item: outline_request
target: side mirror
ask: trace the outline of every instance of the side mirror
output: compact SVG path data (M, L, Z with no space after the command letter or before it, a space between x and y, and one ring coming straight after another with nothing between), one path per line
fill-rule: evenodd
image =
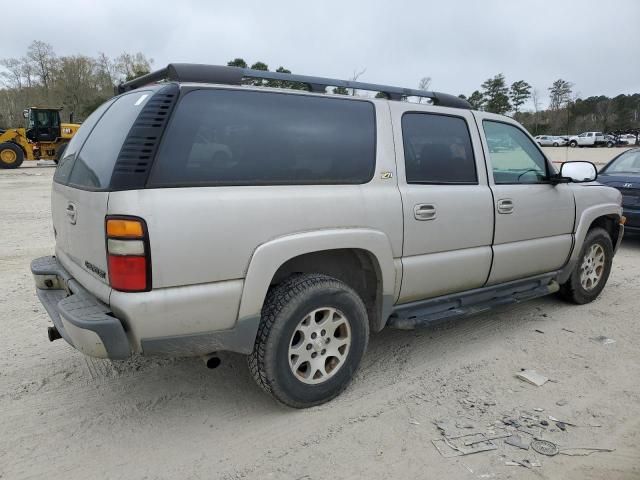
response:
M585 161L569 161L562 164L560 170L560 177L568 178L575 183L582 183L594 181L598 175L596 167L593 163Z
M29 116L29 110L25 109L24 111L23 109L23 116L26 120Z

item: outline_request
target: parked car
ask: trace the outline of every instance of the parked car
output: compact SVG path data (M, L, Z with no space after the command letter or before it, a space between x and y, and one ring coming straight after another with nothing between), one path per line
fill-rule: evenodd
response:
M623 145L633 146L637 144L637 139L635 135L631 134L624 134L619 136L619 139L620 143L625 144Z
M569 139L569 146L573 148L578 147L593 146L614 146L615 143L610 139L606 138L602 132L585 132L578 135L571 136Z
M599 179L600 183L616 188L622 193L622 198L623 214L626 218L625 228L631 232L640 233L640 147L625 151L610 161L601 171L599 175Z
M300 408L328 401L344 390L363 358L370 334L388 327L410 329L559 291L568 300L581 305L593 301L604 288L623 232L619 191L593 182L598 174L590 162L565 162L558 173L527 131L510 117L472 110L467 102L451 95L355 82L230 67L175 64L119 86L121 94L105 102L84 123L70 143L54 174L51 199L56 255L35 259L31 265L38 296L54 323L48 330L51 341L61 337L86 355L123 360L132 354L204 357L214 367L219 350L248 354L249 367L258 385L282 403ZM388 100L323 94L328 85L384 92ZM243 80L256 78L305 84L309 92L243 85ZM434 105L396 101L407 95L430 97Z
M544 135L540 135L535 137L536 142L541 146L553 146L557 147L562 145L562 140L555 136Z

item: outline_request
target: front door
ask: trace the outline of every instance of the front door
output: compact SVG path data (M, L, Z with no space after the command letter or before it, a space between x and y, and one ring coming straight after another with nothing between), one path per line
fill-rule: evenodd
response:
M482 151L477 129L471 112L461 110L454 115L444 114L435 107L411 106L398 102L391 102L398 171L398 185L402 195L404 223L404 238L402 262L403 270L399 303L405 303L480 287L487 281L491 263L491 243L493 232L493 213L491 192L488 185L483 157L473 153Z
M495 215L495 232L493 244L494 259L488 284L494 284L552 271L561 268L566 261L572 248L575 207L573 193L567 185L549 183L548 178L553 172L552 166L532 139L517 124L504 121L504 117L499 117L488 114L476 113L479 125L485 136L484 148L490 177L489 183L493 192Z

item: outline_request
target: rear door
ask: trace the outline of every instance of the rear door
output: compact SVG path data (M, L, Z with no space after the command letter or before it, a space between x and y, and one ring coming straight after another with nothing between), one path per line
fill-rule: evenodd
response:
M114 167L124 141L140 111L150 96L150 92L143 90L124 95L99 107L85 122L69 144L55 174L52 192L52 213L56 235L56 255L64 267L86 288L103 301L107 303L110 290L108 277L105 235L105 220L109 196L109 187Z
M552 166L532 139L517 123L496 115L474 112L480 128L484 133L484 146L491 188L495 204L495 231L493 245L493 263L488 284L494 284L560 269L566 261L572 247L575 212L575 203L572 191L567 185L550 183L547 178L553 171ZM503 148L495 148L491 145L503 145Z
M480 141L471 111L411 106L398 102L388 102L392 112L398 171L398 185L402 196L404 221L403 272L399 302L404 303L480 287L486 282L491 264L491 243L493 232L493 213L491 192L488 186Z

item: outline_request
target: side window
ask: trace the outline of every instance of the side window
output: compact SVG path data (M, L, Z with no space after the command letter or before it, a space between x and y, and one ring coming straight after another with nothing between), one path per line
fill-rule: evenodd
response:
M204 89L188 92L178 104L166 131L148 183L148 187L213 185L342 184L362 184L371 180L375 167L375 109L371 102L279 93L215 89Z
M483 125L492 165L495 184L540 183L545 182L548 175L546 159L536 146L524 132L517 127L504 123L484 120Z
M61 184L67 183L78 151L82 146L96 124L104 113L113 102L113 100L109 100L94 110L84 122L68 144L62 157L59 162L54 175L54 181Z
M477 184L477 176L474 155L467 123L463 118L429 113L405 113L402 118L402 130L404 150L406 177L407 183L428 184Z

